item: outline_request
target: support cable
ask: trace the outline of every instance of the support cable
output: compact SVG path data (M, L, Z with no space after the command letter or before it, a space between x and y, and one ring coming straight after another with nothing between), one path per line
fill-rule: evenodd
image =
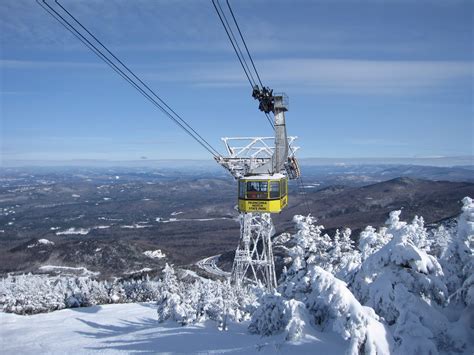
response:
M243 36L237 21L234 15L233 11L229 2L229 0L226 0L227 5L229 9L235 24L243 43L247 52L248 56L250 60L259 82L262 88L263 88L263 85L251 55L248 48L246 44L246 42Z
M236 54L248 80L253 90L254 84L246 70L242 60L238 53L236 46L232 40L232 38L226 26L222 16L219 11L217 6L216 5L215 0L212 0L212 3L224 28L229 39Z
M229 23L226 16L224 11L221 6L218 0L212 0L212 3L216 12L218 16L237 57L251 86L253 91L258 85L253 76L248 64ZM263 88L262 82L254 64L251 56L242 34L236 20L229 3L227 3L233 19L241 38L251 62L256 75L261 86ZM266 118L273 130L275 129L273 121L270 117L268 113L265 113Z
M219 0L217 0L217 4L222 14L222 16L227 26L238 51L243 62L251 79L252 83L252 90L257 84L257 83L252 74L252 72L249 67L244 55L240 47L232 29L223 10L219 2Z
M297 180L299 183L299 187L300 191L303 196L303 204L305 207L307 215L309 215L311 212L309 205L309 202L307 197L306 190L303 180L302 176L300 175Z
M221 155L183 119L177 114L150 88L141 80L113 54L94 36L81 24L56 0L55 1L59 6L85 30L104 48L144 86L148 89L148 91L162 103L161 105L142 88L98 48L92 43L67 20L47 3L46 0L35 0L38 4L87 47L133 87L166 115L209 152L216 158ZM164 105L169 111L167 111L162 105ZM175 117L169 112L170 111L177 117Z
M299 193L303 198L303 205L307 215L309 215L311 212L308 199L307 197L306 190L301 173L297 178L296 180ZM295 153L294 149L290 146L290 151L294 157Z
M269 113L264 112L267 119L267 120L273 129L273 130L275 129L273 121Z
M169 106L145 83L126 65L109 50L105 45L84 26L83 26L81 22L74 17L65 7L60 4L58 0L54 1L82 28L98 43L116 60L137 80L157 99L170 111L190 130L215 152L218 156L219 154L201 135L197 132L179 115Z

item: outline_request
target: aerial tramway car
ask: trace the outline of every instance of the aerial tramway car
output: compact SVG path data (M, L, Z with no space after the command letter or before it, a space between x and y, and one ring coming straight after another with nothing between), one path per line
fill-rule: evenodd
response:
M248 176L239 179L238 206L240 212L251 212L274 213L279 213L288 204L288 178L283 174L274 174L270 175L262 175Z

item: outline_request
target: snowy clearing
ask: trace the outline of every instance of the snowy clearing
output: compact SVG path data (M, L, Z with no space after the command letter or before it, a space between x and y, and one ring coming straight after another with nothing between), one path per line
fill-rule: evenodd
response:
M46 239L39 239L36 243L28 245L27 248L31 248L36 247L42 245L54 245L55 243Z
M96 276L100 274L100 272L95 272L91 271L84 267L73 267L61 266L49 265L45 265L38 268L42 271L45 272L65 272L69 271L72 272L78 272L83 273L81 274L85 276L89 275L92 276Z
M91 229L107 229L111 227L110 225L97 225L99 226L95 226Z
M170 218L166 220L165 219L157 218L156 217L156 222L161 223L183 222L204 222L208 221L225 220L229 220L234 218L222 217L218 217L220 218L202 218L186 219Z
M154 304L144 304L121 304L62 310L57 312L28 316L0 313L0 346L3 354L36 354L41 353L70 354L99 352L104 353L133 353L137 352L166 353L219 353L268 354L278 352L286 354L311 353L343 354L349 345L334 333L315 333L307 336L299 342L286 342L278 336L264 337L248 334L247 323L238 324L230 323L228 331L219 331L215 322L209 321L201 324L182 327L173 322L158 323Z
M144 255L150 258L164 258L167 256L159 249L152 251L150 250L143 253Z
M151 272L153 269L146 267L145 268L141 268L143 269L127 272L125 272L125 274L130 275L139 274L147 272Z
M134 229L147 228L152 227L151 225L141 224L142 223L147 223L145 222L138 222L138 223L131 225L122 225L121 228L124 229Z
M90 229L88 228L76 228L72 227L68 229L63 231L56 232L56 235L87 235L90 231Z

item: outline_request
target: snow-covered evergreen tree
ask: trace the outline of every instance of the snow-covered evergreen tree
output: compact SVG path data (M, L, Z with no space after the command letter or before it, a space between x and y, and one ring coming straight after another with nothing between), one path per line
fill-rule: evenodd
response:
M326 234L322 234L323 226L321 225L316 225L316 219L311 216L306 216L297 215L292 219L296 223L297 233L292 240L296 243L297 250L294 250L291 256L293 257L293 262L300 262L294 259L296 257L301 257L300 250L304 253L310 253L311 263L315 263L326 269L331 269L332 267L329 251L332 246L331 238Z
M387 353L390 348L390 336L374 311L367 307L363 307L352 294L343 281L337 279L329 272L323 270L323 266L332 271L340 265L333 265L336 261L340 263L344 254L349 255L354 252L350 238L350 230L343 231L343 239L337 232L332 248L329 237L320 235L322 227L314 227L314 219L297 216L295 220L298 230L292 240L294 247L289 250L294 261L282 278L282 282L275 293L261 298L261 304L254 314L250 326L250 331L266 335L275 334L285 331L288 339L300 338L306 327L315 326L325 329L329 327L340 333L346 339L351 339L351 354L357 354L364 349L369 353ZM373 334L384 334L378 338ZM322 252L319 248L324 248Z
M455 292L457 298L461 300L465 305L470 307L471 312L474 312L474 203L471 198L467 197L463 199L463 211L458 220L458 224L457 233L452 242L451 253L449 261L453 264L458 265L451 272L455 271L459 273L458 284L453 283L454 287L459 286ZM449 275L453 277L456 275Z
M78 307L85 307L99 304L133 302L140 302L156 300L158 292L158 283L147 278L139 280L117 280L113 282L95 280L88 277L29 275L8 276L0 281L0 307L6 312L22 314L31 314L52 311L65 308Z
M221 330L226 330L228 321L241 321L249 318L250 311L253 311L253 305L255 298L250 288L243 287L238 289L233 287L228 281L216 281L205 279L197 279L192 283L178 280L174 269L167 264L163 271L163 277L159 284L157 305L158 307L158 317L159 321L163 321L167 319L175 320L183 325L190 323L200 322L208 319L216 321Z
M286 340L294 341L300 339L305 334L305 329L310 323L305 305L301 302L293 299L288 300L282 297L277 291L264 295L260 300L260 305L253 314L249 328L249 332L268 336L278 334L284 332Z
M367 226L361 233L359 239L358 248L361 254L361 260L364 261L371 255L377 251L381 248L387 243L388 243L392 236L386 233L387 228L383 227L377 232L376 229L371 226Z
M178 280L173 267L167 264L163 270L162 280L159 285L159 296L157 302L158 321L162 322L168 319L172 319L183 325L187 324L191 321L190 317L194 317L195 312L190 309L189 304L183 300L184 292Z
M333 246L330 250L330 256L332 268L325 270L330 272L340 279L343 280L349 284L351 284L354 276L361 264L361 256L359 251L354 246L354 242L351 237L351 231L349 228L345 228L342 233L342 234L337 230L333 239Z
M443 262L446 259L449 248L453 241L453 237L456 233L456 230L447 227L443 225L439 225L437 228L431 231L430 244L431 245L430 250L430 254L436 257L443 267L444 272L445 270L445 266Z
M391 235L389 242L366 259L356 277L352 288L360 301L364 304L371 307L392 326L396 342L396 349L399 354L414 353L436 353L439 347L447 346L451 339L446 339L447 329L447 320L438 310L447 302L447 290L442 280L443 274L441 266L436 259L415 245L416 242L422 248L427 248L425 231L421 219L415 218L412 224L399 221L400 211L394 211L390 215L384 237Z

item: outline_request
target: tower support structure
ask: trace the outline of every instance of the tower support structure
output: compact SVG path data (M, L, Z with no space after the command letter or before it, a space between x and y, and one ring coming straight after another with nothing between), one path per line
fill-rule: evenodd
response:
M289 104L287 95L282 93L274 94L272 90L266 87L262 88L255 86L252 96L260 102L259 109L268 115L271 111L274 115L274 137L249 137L223 138L228 155L215 157L216 161L231 173L234 178L239 181L240 239L235 255L231 276L233 283L238 286L248 282L262 284L270 291L276 287L276 277L271 239L274 234L274 228L270 213L272 209L262 204L240 205L240 200L255 201L261 201L280 200L279 208L275 208L273 212L279 212L287 203L287 178L294 179L299 177L299 168L294 154L298 148L292 145L296 137L288 137L286 132L285 115ZM285 176L285 185L278 185L282 179L281 174ZM253 186L250 180L254 178L257 184L264 184ZM277 191L277 195L272 197L272 191ZM251 185L242 185L240 182ZM280 193L284 188L284 194Z
M270 213L240 213L240 239L235 254L231 276L232 282L239 288L243 283L250 282L258 284L263 284L267 290L271 291L277 286L271 238L274 234L274 228Z

